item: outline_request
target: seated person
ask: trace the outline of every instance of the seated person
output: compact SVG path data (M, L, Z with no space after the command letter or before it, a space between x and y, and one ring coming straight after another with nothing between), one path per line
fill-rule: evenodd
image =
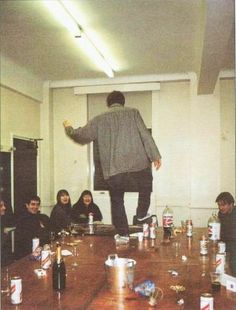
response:
M234 277L236 276L236 206L234 206L234 199L232 195L228 192L223 192L217 196L216 201L217 204L219 209L218 216L221 223L221 240L225 242L226 244L226 251L229 255L229 265L231 272Z
M50 221L48 216L40 213L39 209L40 205L40 198L34 195L30 197L25 205L25 210L22 214L17 221L16 225L15 238L15 258L18 259L28 254L32 253L32 238L39 238L40 242L40 247L50 242L49 238L50 230Z
M86 191L83 191L78 201L73 205L72 214L72 221L75 223L88 223L88 219L89 213L93 213L93 220L94 222L98 221L102 221L103 218L99 208L93 201L92 193L88 190L84 190Z
M13 256L11 246L11 237L9 233L7 233L5 228L8 227L13 226L13 221L8 222L7 213L7 207L4 200L0 196L0 206L1 226L1 266L5 266L13 262Z
M71 219L71 212L72 210L70 197L68 191L64 189L58 191L57 196L57 202L52 211L50 217L51 226L52 230L53 231L57 233L64 229L64 230L68 230L72 220Z

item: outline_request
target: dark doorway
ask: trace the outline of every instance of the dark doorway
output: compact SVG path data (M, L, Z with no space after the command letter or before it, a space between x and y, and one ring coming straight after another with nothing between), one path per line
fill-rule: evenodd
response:
M14 208L16 216L22 213L23 207L25 203L27 198L32 195L37 195L37 141L26 140L14 138L13 142L14 150L14 161L13 159L14 167Z

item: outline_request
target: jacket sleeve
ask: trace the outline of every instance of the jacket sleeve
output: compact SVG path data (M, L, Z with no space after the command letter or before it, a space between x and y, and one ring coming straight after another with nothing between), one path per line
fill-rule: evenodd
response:
M96 140L97 137L96 120L94 119L90 121L89 120L88 124L83 127L79 127L76 129L70 126L66 127L65 130L66 134L73 140L78 143L83 145L91 142L95 140Z
M147 154L151 162L161 158L160 152L159 151L153 138L147 128L138 110L135 110L136 112L135 116L136 122L139 132L140 136Z

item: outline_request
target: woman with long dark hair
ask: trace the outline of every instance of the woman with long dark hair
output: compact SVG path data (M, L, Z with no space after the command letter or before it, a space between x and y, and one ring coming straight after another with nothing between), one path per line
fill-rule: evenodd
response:
M70 196L67 190L63 189L62 189L58 191L57 196L57 202L52 211L50 216L51 226L51 230L57 233L64 229L65 229L66 231L71 223L71 210L72 212Z
M73 205L72 214L72 221L76 223L88 223L89 212L93 214L93 220L96 221L102 221L102 215L100 210L98 206L93 202L93 198L92 193L88 190L84 190L86 191L83 191L78 201Z

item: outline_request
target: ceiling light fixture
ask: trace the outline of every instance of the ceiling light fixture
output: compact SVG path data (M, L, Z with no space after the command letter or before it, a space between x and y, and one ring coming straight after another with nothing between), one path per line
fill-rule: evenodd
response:
M114 73L112 68L103 55L88 36L82 27L78 22L71 11L70 12L70 7L66 6L66 1L64 1L56 0L58 1L42 0L45 5L60 23L70 31L76 40L76 42L80 47L90 58L94 63L110 77L114 77Z

